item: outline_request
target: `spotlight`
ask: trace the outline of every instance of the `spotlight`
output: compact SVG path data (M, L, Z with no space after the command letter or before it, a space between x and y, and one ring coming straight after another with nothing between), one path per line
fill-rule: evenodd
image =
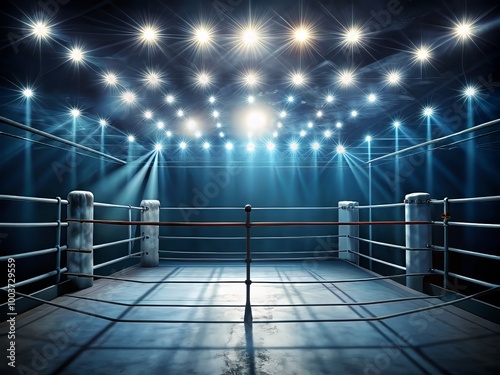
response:
M163 129L164 127L164 122L160 121L157 123L157 124L158 129Z
M371 142L372 141L372 137L368 135L368 136L365 137L365 141L367 142Z
M197 138L201 138L202 134L201 131L196 131L195 134L196 139Z
M249 86L253 86L257 84L259 80L257 74L253 72L248 72L248 73L244 75L243 80L244 83Z
M232 150L234 146L233 145L231 142L227 142L229 143L226 143L225 148L228 150Z
M287 99L287 100L289 103L293 103L294 101L294 97L293 96L289 96Z
M144 113L144 117L147 119L152 119L153 115L152 111L148 110L147 109Z
M149 71L144 74L144 80L148 86L152 87L156 87L157 86L162 82L161 78L161 74L158 73L153 71Z
M310 38L310 34L308 28L303 26L296 28L293 32L294 40L299 43L305 43Z
M149 44L153 44L157 43L158 39L158 36L159 32L157 28L151 25L146 25L140 29L140 36L139 36L143 43Z
M198 84L202 86L205 86L209 84L211 80L210 76L206 73L202 72L203 73L199 73L196 78L197 78Z
M217 128L221 128L222 126L222 125L219 121L216 125Z
M133 135L129 135L127 138L130 143L131 141L131 143L135 141L135 137Z
M51 32L50 27L46 22L39 21L37 22L32 24L31 26L32 30L31 34L36 37L40 40L45 39L49 36Z
M423 46L422 47L415 51L415 55L416 59L423 62L424 61L428 60L430 57L430 52L428 48Z
M290 149L293 151L297 151L298 147L299 147L297 142L291 142L290 145Z
M128 104L131 104L135 102L136 101L136 97L135 94L129 91L128 91L122 94L122 101Z
M315 151L319 150L320 146L321 145L317 142L314 142L312 145L312 149Z
M336 152L339 154L344 154L345 152L346 151L344 146L340 145L339 144L336 148Z
M293 84L298 86L304 84L305 82L305 78L303 74L299 73L294 73L293 75L292 73L291 79Z
M187 148L187 143L183 141L182 142L181 141L179 145L180 149L181 149L183 150Z
M353 27L347 31L344 37L344 39L345 43L350 44L355 44L360 42L362 36L361 31L358 27Z
M244 45L248 46L252 46L256 44L258 41L258 34L255 30L251 28L244 29L242 34L241 39Z
M321 111L317 111L316 116L316 117L321 118L323 116L323 112L320 110Z
M219 117L219 113L216 109L215 111L213 111L212 115L214 118L218 118Z
M210 96L209 99L209 101L212 105L216 100L214 96Z
M278 137L278 131L273 131L273 137L276 138Z
M277 128L282 128L282 126L283 126L281 122L277 122Z
M79 63L83 61L84 57L84 53L82 49L77 47L73 47L69 52L69 59L75 63Z
M208 150L210 147L210 143L206 142L203 144L203 148L206 150Z
M170 138L172 136L172 132L169 130L170 131L166 131L166 136Z
M23 96L27 98L28 98L32 97L34 93L33 94L33 90L29 88L25 88L22 92Z
M351 111L351 116L353 117L357 117L358 113L356 110L352 110L354 111Z
M391 84L398 84L400 80L401 76L399 72L395 71L391 72L387 75L387 81Z
M327 138L331 137L332 133L330 130L326 130L324 133L325 138Z
M250 151L251 152L255 150L255 146L254 143L250 142L247 145L247 151Z
M308 133L304 130L301 130L299 134L300 134L301 137L305 137L307 134Z
M192 130L195 129L196 125L196 122L193 120L189 120L187 123L187 125L188 129Z
M100 119L99 122L100 126L105 127L107 125L107 121L103 119Z
M212 31L202 26L200 26L194 30L194 39L199 46L204 46L209 45L212 40Z
M455 36L462 40L469 38L470 40L473 35L474 24L473 26L473 24L466 22L462 22L464 23L460 23L456 24L454 28L454 32Z
M219 137L224 138L225 136L224 132L221 131L219 134Z
M467 97L471 97L475 96L477 91L475 87L470 86L465 89L464 93Z
M172 104L175 100L174 96L172 95L167 95L166 98L166 102L170 104Z
M72 108L70 112L73 117L76 118L80 116L81 115L81 111L78 109L76 108Z
M401 125L400 121L395 121L393 124L393 125L395 128L399 128Z
M326 97L326 101L329 103L333 102L334 98L332 95L327 95Z
M249 104L250 103L251 104L252 102L253 104L255 100L254 96L249 96L247 100Z
M312 128L313 127L313 123L312 122L308 122L307 125L308 128Z
M275 144L272 142L267 142L266 147L267 150L269 151L273 151L275 148Z
M157 152L161 151L163 147L162 144L158 143L155 145L155 149Z
M115 85L118 83L118 79L116 75L112 73L106 73L104 76L104 82L108 85Z
M352 85L350 84L354 83L354 73L351 71L344 71L339 74L338 79L339 83L345 86Z
M182 110L178 110L177 112L177 116L180 117L184 117L184 111Z
M377 99L375 94L369 94L368 97L368 101L371 102L375 102L376 100Z
M260 111L252 111L247 115L246 120L246 125L248 129L253 130L257 130L261 129L266 126L267 120L265 113Z
M434 111L432 107L425 107L423 112L425 116L429 117L430 115L431 117Z
M279 115L281 119L282 118L285 118L287 115L286 111L281 111Z
M337 122L336 125L337 128L341 128L342 127L342 123L341 122Z

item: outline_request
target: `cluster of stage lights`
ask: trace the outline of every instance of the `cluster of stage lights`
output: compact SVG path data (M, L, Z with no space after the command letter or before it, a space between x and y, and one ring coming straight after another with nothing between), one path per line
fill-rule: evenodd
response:
M270 153L277 151L278 147L275 142L269 141L264 144L264 148ZM245 146L246 151L253 153L257 149L257 145L253 141L249 141ZM297 152L300 148L299 142L293 141L288 144L288 149L292 152ZM321 148L321 144L316 141L310 144L310 149L314 151L319 151ZM346 153L346 148L342 145L338 145L334 147L337 154L342 154ZM233 151L236 145L232 142L226 142L223 147L228 151ZM185 150L189 147L187 141L183 141L178 144L178 149ZM154 150L158 152L162 151L164 148L163 144L157 142L154 146ZM209 150L212 146L209 142L205 141L202 145L203 150ZM134 142L135 140L134 136L130 135L128 137L129 142ZM367 136L366 141L371 142L371 137Z
M247 26L240 26L234 38L238 47L258 47L264 45L266 39L262 26L251 24ZM319 36L311 25L302 24L298 26L290 26L289 35L290 42L302 46L311 44ZM188 41L199 47L207 47L215 44L215 30L207 25L200 25L192 28ZM151 46L158 45L163 35L160 28L152 24L148 24L137 28L137 40L141 43ZM343 44L352 46L364 43L369 34L363 32L362 28L354 26L341 31ZM452 35L462 41L474 38L476 27L474 23L467 21L454 23L452 30ZM44 21L38 20L30 23L30 34L40 41L52 37L53 27ZM67 51L67 59L77 64L85 62L86 54L82 46L74 46ZM422 62L432 59L432 47L423 45L413 51L415 60ZM343 85L352 85L355 81L355 75L352 69L338 72L337 81ZM144 74L144 81L149 85L154 87L162 83L162 76L159 72L149 71ZM243 84L251 86L258 85L262 80L258 72L246 72L242 78ZM195 74L196 81L199 85L204 86L212 84L213 78L210 72L201 71ZM296 71L289 74L290 83L299 86L307 83L307 76L302 72ZM393 71L387 73L387 81L391 84L399 84L401 77L401 72ZM105 82L114 85L118 83L118 78L114 73L105 74Z

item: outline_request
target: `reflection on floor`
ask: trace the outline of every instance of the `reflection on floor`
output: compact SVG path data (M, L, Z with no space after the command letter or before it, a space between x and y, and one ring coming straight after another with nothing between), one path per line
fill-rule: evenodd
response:
M360 318L385 315L439 303L439 299L418 300L361 306L314 306L284 307L255 305L348 303L417 296L421 294L388 280L332 284L251 284L251 295L254 324L250 327L243 324L245 296L245 265L240 263L221 264L209 263L169 263L153 268L132 268L120 273L119 277L150 281L197 280L242 280L236 284L140 284L102 279L96 280L92 288L58 298L54 302L96 314L127 320L188 320L184 323L135 323L113 322L49 306L42 306L17 317L16 358L17 372L8 367L4 355L0 369L2 374L181 374L298 374L500 374L500 327L454 307L447 307L375 322L358 321L354 322L258 323L259 320L307 320ZM314 264L294 263L252 263L252 280L282 281L332 280L373 277L371 273L343 261L325 261ZM234 304L240 307L151 307L150 304ZM7 349L6 323L2 323L2 349ZM119 305L77 298L75 296L126 303ZM198 321L232 321L224 323L195 323ZM128 303L149 305L141 307L129 307Z

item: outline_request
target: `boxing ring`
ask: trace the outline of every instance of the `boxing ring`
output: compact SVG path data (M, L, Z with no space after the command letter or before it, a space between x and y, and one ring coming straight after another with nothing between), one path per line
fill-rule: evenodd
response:
M463 374L471 373L496 374L500 371L500 325L456 307L485 295L498 293L499 285L450 270L449 253L498 261L499 255L449 247L449 227L469 227L498 231L500 224L451 221L450 205L500 201L500 196L434 200L424 193L408 194L403 203L362 206L352 201L342 201L335 207L192 207L199 211L214 211L221 217L243 218L229 221L167 221L179 207L162 207L159 201L144 200L138 206L97 203L90 192L71 192L67 200L0 195L0 199L56 205L55 221L32 223L0 223L0 227L38 227L55 229L56 245L52 248L0 256L4 267L24 258L50 256L55 257L55 270L6 285L2 290L7 297L2 314L9 319L15 317L15 370L2 361L2 373L71 374L95 373L162 374ZM337 221L256 221L252 218L268 210L287 219L289 211L325 212ZM397 227L405 233L405 245L361 237L360 227ZM53 299L43 298L43 292L24 293L22 288L41 280L51 280L65 292ZM369 222L360 220L360 211L404 209L404 218ZM97 244L98 227L124 227L128 238ZM464 296L451 292L450 278L472 282L482 287L480 292ZM376 257L372 245L404 253L405 261L398 264ZM444 286L439 295L423 294L425 277L440 277ZM298 242L313 239L323 245L297 250L282 249L279 244L285 241ZM394 273L383 276L359 265L362 259L393 268ZM124 251L120 256L94 263L97 254L116 245ZM110 275L99 273L112 264L134 260L132 266ZM102 219L93 213L116 209L121 220ZM6 321L1 324L2 341L10 351L7 336L13 325ZM285 227L297 229L292 236L267 235ZM442 231L442 244L432 244L432 230ZM443 207L439 220L433 220L431 207ZM27 301L40 305L23 312L17 310ZM218 251L207 245L211 241L229 244ZM442 259L443 269L435 268L432 253ZM264 242L276 251L262 250ZM186 242L186 247L171 245ZM310 231L322 232L315 237Z

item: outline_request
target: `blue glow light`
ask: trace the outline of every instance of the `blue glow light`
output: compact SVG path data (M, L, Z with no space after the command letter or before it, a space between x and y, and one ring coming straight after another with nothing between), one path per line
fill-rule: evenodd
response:
M308 133L304 130L301 130L299 134L300 134L301 137L305 137L307 134Z
M246 145L248 146L246 147L248 151L253 152L255 150L255 146L254 143L250 142Z
M32 89L30 88L25 88L22 92L23 96L27 98L31 98L32 97L34 93Z
M155 150L158 152L160 152L163 148L162 144L158 143L155 145Z
M433 113L434 111L432 107L425 107L423 111L423 114L428 117L433 115Z
M179 109L176 114L177 114L178 117L184 117L184 111L180 109Z
M127 104L132 104L136 101L136 97L134 93L130 91L127 91L122 94L122 101Z
M203 148L206 150L208 150L210 147L211 146L209 142L205 142L203 145Z
M71 115L75 118L79 117L81 115L81 111L77 108L74 108L70 110Z
M232 150L234 146L231 142L227 142L225 146L226 149L228 150Z
M153 115L152 111L148 110L147 109L144 113L144 117L147 119L152 119Z
M286 111L281 111L279 115L281 119L282 118L285 118L287 115Z
M295 152L296 151L297 151L299 146L297 142L291 142L290 145L290 149Z
M313 127L313 123L312 122L308 122L307 125L308 128L312 128Z
M157 124L158 129L163 129L164 127L164 123L163 121L159 121Z
M318 142L314 142L312 145L312 149L315 151L319 150L320 148L320 144Z
M291 103L295 101L293 100L295 100L293 96L289 96L287 99L288 102Z
M327 95L326 97L326 101L329 103L333 102L334 98L332 95Z
M187 147L187 143L183 141L179 144L180 149L185 150Z
M216 111L213 111L212 115L214 118L218 118L220 114L219 111L215 110Z
M31 34L40 40L45 39L49 37L51 32L51 28L46 22L40 21L36 21L38 22L32 23L31 28L32 29Z
M372 141L372 137L368 135L368 136L365 137L365 141L367 142L371 142Z
M195 134L196 139L197 138L201 138L202 134L201 131L196 131Z
M475 96L477 92L476 88L472 86L468 86L464 91L464 95L470 98L471 97Z
M393 125L395 128L399 128L401 125L400 121L394 121Z
M105 119L101 119L100 118L99 123L102 127L104 127L108 124L106 120Z
M170 104L171 104L175 101L175 97L172 95L170 94L166 96L166 102Z
M103 80L105 84L114 86L115 85L118 83L118 77L113 73L109 73L109 72L105 74L104 73Z
M273 137L276 138L278 137L278 132L276 131L273 132Z
M274 145L276 144L270 141L268 143L267 141L266 148L269 151L274 151L276 146Z
M219 137L224 138L222 137L226 137L225 136L224 132L220 132L219 135Z
M341 128L342 127L342 123L341 122L337 122L336 125L337 128Z
M352 110L354 111L351 111L351 117L357 117L358 113L356 110Z
M326 130L324 133L324 136L327 138L331 137L332 133L330 130Z
M221 128L222 126L222 125L219 121L216 125L217 128Z
M169 130L167 131L166 132L166 136L170 138L172 136L172 132Z
M209 101L212 105L216 100L214 96L210 96L209 99Z
M320 118L323 116L323 113L320 109L319 111L317 111L316 115L319 119Z
M336 152L339 154L344 154L346 151L345 147L341 145L338 145L336 148Z
M250 104L254 103L255 100L254 96L249 96L247 100L249 104L250 102Z
M281 122L277 122L277 126L278 128L282 128L283 124Z
M376 95L372 93L373 94L369 94L368 97L368 101L371 102L375 102L377 99Z
M132 143L133 142L135 141L135 137L132 135L128 135L127 140L128 138L128 141Z

